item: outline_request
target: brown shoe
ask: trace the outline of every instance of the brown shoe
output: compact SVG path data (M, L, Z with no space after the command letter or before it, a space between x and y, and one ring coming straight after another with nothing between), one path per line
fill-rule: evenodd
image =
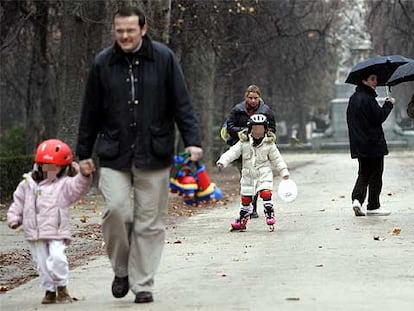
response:
M57 301L58 303L62 303L73 302L73 300L71 296L69 294L66 286L58 286L57 297Z
M46 291L44 298L43 298L41 303L44 304L51 304L56 303L56 292L48 291Z

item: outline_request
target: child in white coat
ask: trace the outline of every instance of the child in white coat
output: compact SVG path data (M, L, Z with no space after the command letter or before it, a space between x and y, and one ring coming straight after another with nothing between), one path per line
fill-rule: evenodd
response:
M263 201L264 212L266 217L266 223L273 232L275 220L274 211L272 200L273 180L273 169L277 169L284 179L289 179L289 171L275 143L275 134L268 130L268 122L266 116L261 114L253 114L248 121L248 128L238 133L240 140L221 156L216 163L219 169L225 168L232 162L242 156L242 176L240 181L241 187L241 207L239 217L231 223L231 230L245 230L249 218L252 211L252 198L257 192Z
M77 163L73 162L72 153L68 145L58 139L50 139L43 142L38 146L35 157L35 162L33 171L24 175L24 179L19 184L14 193L13 202L7 211L7 223L10 228L15 229L23 225L25 238L28 242L31 252L33 261L38 271L42 285L46 292L41 304L47 304L59 302L73 302L67 290L69 267L65 251L66 246L71 243L70 224L70 207L86 193L92 181L92 174L95 170L93 160L84 160Z

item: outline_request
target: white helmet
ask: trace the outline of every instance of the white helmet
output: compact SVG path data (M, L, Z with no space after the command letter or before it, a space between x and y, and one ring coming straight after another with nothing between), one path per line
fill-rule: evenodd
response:
M297 196L298 192L296 184L292 179L284 179L279 183L278 190L278 194L280 198L283 202L291 202L295 200Z
M247 127L248 127L250 131L252 127L254 125L264 125L266 130L268 127L268 123L269 125L267 118L264 114L255 114L251 116L247 123Z

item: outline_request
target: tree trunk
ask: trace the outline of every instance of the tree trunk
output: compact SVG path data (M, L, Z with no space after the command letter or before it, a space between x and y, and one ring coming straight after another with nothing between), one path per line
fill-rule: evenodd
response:
M32 57L28 75L28 92L26 110L27 121L26 130L26 149L28 154L32 154L39 143L43 140L55 136L56 120L53 115L56 109L55 102L52 96L53 92L51 91L52 79L50 79L49 63L47 53L47 37L48 15L49 5L48 1L34 1L33 5L36 12L33 16L33 32L34 36L32 50Z
M93 57L99 50L103 48L102 43L103 30L105 29L105 22L106 15L105 2L101 1L85 1L78 0L74 1L63 1L63 21L61 31L62 34L61 51L59 59L60 64L59 89L59 105L58 113L59 121L58 136L74 149L77 139L77 130L87 76Z
M199 37L193 44L193 49L186 56L183 60L183 71L185 72L186 80L191 82L190 87L191 95L195 108L198 113L199 125L201 133L202 142L204 153L203 161L209 166L212 164L213 156L213 150L209 147L213 146L213 134L212 130L213 126L213 118L215 109L214 80L216 68L216 60L215 53L211 45L204 44L203 38ZM219 133L213 133L216 135Z
M145 7L145 12L148 17L148 22L150 29L150 33L153 39L167 44L169 43L170 22L171 16L171 0L159 0L155 1L148 1Z

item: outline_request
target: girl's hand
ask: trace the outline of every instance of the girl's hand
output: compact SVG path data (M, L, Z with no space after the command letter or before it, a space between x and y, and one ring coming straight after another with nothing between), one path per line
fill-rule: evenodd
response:
M289 179L289 175L285 176L284 175L283 179L288 180Z
M224 167L225 166L221 163L216 163L217 168L218 166L219 171L221 171Z
M19 226L19 224L17 223L12 223L8 225L9 227L9 228L13 229L17 229Z
M73 161L71 164L72 168L77 172L75 173L79 173L80 169L79 164L77 162Z

